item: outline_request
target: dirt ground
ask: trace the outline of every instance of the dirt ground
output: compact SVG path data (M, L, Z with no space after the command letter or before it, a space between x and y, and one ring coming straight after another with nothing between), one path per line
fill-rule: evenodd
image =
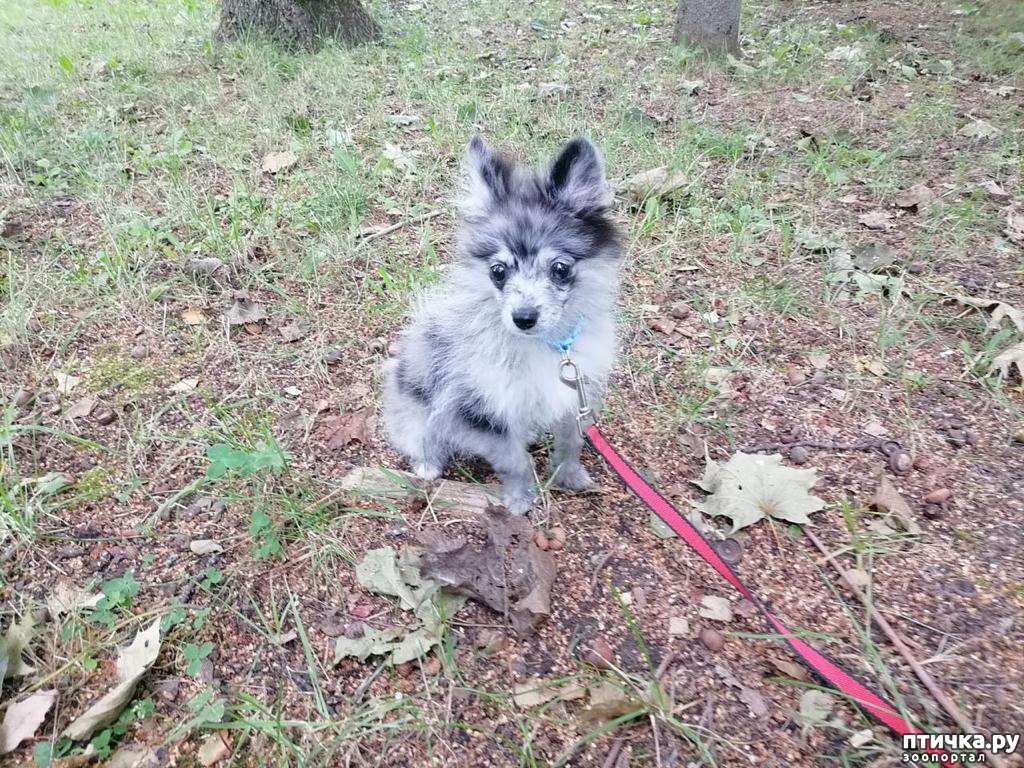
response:
M36 671L3 681L3 707L33 691L56 689L55 704L38 730L0 764L81 764L87 747L101 764L122 745L154 750L141 764L461 766L897 765L902 757L896 737L843 699L807 697L818 686L754 612L679 539L656 536L649 514L594 453L584 458L600 493L545 493L532 518L538 529L565 528L548 620L521 637L496 612L472 602L445 623L441 644L418 661L394 665L382 656L333 662L336 639L409 625L395 598L366 590L352 567L374 548L416 546L425 530L477 536L470 515L412 498L384 501L342 493L338 482L354 467L403 466L376 429L377 375L411 295L449 258L459 151L474 129L535 160L580 130L604 147L614 182L662 164L686 177L676 190L640 203L621 191L618 212L629 244L621 303L621 356L601 424L605 435L687 515L700 500L705 461L774 443L787 464L816 470L814 493L827 503L811 529L838 562L864 576L870 599L976 730L1024 734L1024 397L1020 365L993 376L990 363L1024 333L1024 37L1024 18L1014 4L838 2L750 4L745 10L742 61L712 62L670 43L671 10L634 4L530 2L523 14L495 5L458 2L439 15L426 2L377 5L389 49L285 55L258 46L211 53L203 45L214 9L108 11L84 5L82 21L18 4L4 20L7 45L37 29L37 45L0 84L0 299L6 302L0 334L0 598L4 628L31 614L38 620L25 657ZM959 731L797 526L765 520L737 534L739 575L789 624L930 731ZM157 616L163 620L162 650L119 719L74 742L62 730L117 680L116 651ZM104 592L102 610L46 611L47 597L71 585ZM211 445L268 465L211 477ZM910 506L902 522L873 504L883 477ZM913 462L897 471L880 449L845 445L895 440ZM989 327L990 309L956 302L955 295L998 299L1011 314ZM484 465L451 466L446 477L494 482ZM731 602L729 622L701 616L707 595ZM595 689L617 690L612 716L595 714ZM533 683L560 691L529 707L520 694ZM266 152L291 147L281 171L266 171ZM716 543L729 533L723 519L703 519ZM851 266L881 253L880 269Z

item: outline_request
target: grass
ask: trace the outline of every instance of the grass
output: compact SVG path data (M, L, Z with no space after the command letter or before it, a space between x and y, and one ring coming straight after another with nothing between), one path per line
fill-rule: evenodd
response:
M46 625L34 689L49 683L86 701L100 694L116 652L151 615L163 616L166 648L158 673L181 679L182 694L172 702L141 689L119 719L91 739L102 756L148 732L162 743L194 746L216 730L235 737L233 765L254 754L265 765L381 764L388 751L427 764L484 744L511 765L600 764L613 737L627 736L634 764L654 764L669 747L699 765L726 765L765 731L703 720L704 702L655 685L650 656L633 667L599 671L571 659L541 681L553 685L612 686L632 704L613 718L582 724L575 705L555 699L532 711L515 705L508 669L466 643L475 626L448 625L437 669L328 663L317 616L359 594L351 569L367 547L400 538L417 518L397 504L354 504L335 493L345 463L387 460L370 446L345 446L340 458L323 450L317 415L372 407L377 361L415 293L439 278L451 253L459 156L477 130L535 165L576 132L596 138L614 180L660 165L687 178L674 195L619 208L627 240L619 378L603 417L661 477L699 473L675 460L682 430L698 429L714 453L760 440L772 421L854 432L876 417L935 451L928 419L936 387L952 380L971 390L970 408L989 415L1003 445L1023 414L1014 383L992 381L987 364L1014 336L944 305L948 291L997 292L1019 306L1024 261L1002 232L1007 212L979 184L997 179L1019 204L1024 158L1019 101L1024 65L1019 3L944 4L924 27L907 5L908 20L833 18L782 3L744 3L744 58L722 62L668 41L669 11L543 1L522 10L491 1L397 11L374 4L386 34L382 45L291 55L255 39L223 46L210 41L218 10L209 0L151 3L11 0L0 12L0 409L0 558L18 566L0 577L6 624L46 597L56 572L106 595L104 604ZM864 290L835 273L835 250L806 247L808 231L846 246L891 240L907 293ZM931 545L871 530L867 511L844 497L831 512L860 567L888 575L889 560ZM818 636L868 657L873 675L893 696L911 686L851 608L844 630ZM843 728L814 723L807 754L826 749L839 764L860 765L894 749L882 736L866 751L844 746L867 723L851 708ZM668 645L661 623L611 604L594 608L607 629L645 649ZM831 353L818 402L785 379L815 349ZM62 417L68 406L88 395L117 411L108 428ZM269 320L246 330L222 319L240 292L267 309ZM894 195L921 180L937 193L927 211L893 210ZM60 547L120 558L107 574L62 564ZM35 745L35 763L82 751L51 728ZM980 547L981 504L953 532L957 547ZM856 219L869 209L893 212L893 232L866 231ZM589 582L585 556L560 560L566 581ZM269 152L293 152L295 164L273 175L260 169ZM678 301L691 308L669 331L652 323ZM961 130L982 117L999 135L970 141ZM199 556L188 548L193 539L215 539L225 552ZM82 379L70 395L54 391L57 372ZM576 510L584 541L605 535ZM683 663L695 681L708 670L696 655ZM307 333L295 343L279 329L297 321ZM35 406L12 405L22 387L38 396ZM213 662L223 688L202 677L203 661ZM876 358L887 366L881 377L856 367ZM532 639L515 648L526 658L541 655ZM913 261L926 262L924 273L903 274ZM75 532L99 524L95 542ZM660 563L661 549L635 558ZM727 718L749 720L741 704Z

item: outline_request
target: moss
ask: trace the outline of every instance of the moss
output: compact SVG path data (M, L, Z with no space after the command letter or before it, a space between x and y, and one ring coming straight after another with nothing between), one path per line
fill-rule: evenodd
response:
M166 376L167 372L160 366L141 360L136 360L126 354L121 347L113 345L102 345L95 350L90 364L84 376L84 383L88 390L94 392L110 392L116 394L118 402L132 399L151 390L155 384Z

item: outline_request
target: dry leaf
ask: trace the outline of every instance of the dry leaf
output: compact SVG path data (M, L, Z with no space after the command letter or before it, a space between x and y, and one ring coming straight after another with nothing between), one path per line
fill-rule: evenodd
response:
M532 708L554 700L568 701L582 699L586 694L586 689L580 685L571 683L563 684L538 679L535 679L515 684L513 688L513 700L517 707L524 709Z
M181 318L184 323L189 326L196 326L208 323L208 319L202 311L192 308L182 311Z
M730 622L733 618L731 606L728 600L722 597L710 595L705 595L701 600L701 606L698 613L702 617L717 621Z
M243 297L236 297L233 304L224 316L229 325L242 325L258 323L266 319L267 315L266 311L264 307L251 299Z
M885 476L881 474L878 488L875 494L873 502L875 507L880 511L892 514L900 523L908 533L919 534L921 529L914 519L912 511L907 503Z
M17 748L21 742L33 736L46 717L56 698L56 690L38 691L20 701L9 704L2 723L0 723L0 755L6 754Z
M1010 376L1012 368L1016 366L1019 375L1024 381L1024 341L1009 347L994 358L990 367L989 374L998 373L1001 377L1006 378Z
M738 694L738 698L747 705L753 715L757 717L765 717L768 713L768 707L760 693L751 688L743 687Z
M1011 199L1011 195L997 182L993 180L986 180L981 186L992 200L997 203L1006 203Z
M286 170L292 167L297 161L297 157L292 151L284 151L280 152L272 152L265 155L262 161L261 168L264 173L275 174Z
M392 164L396 169L407 172L412 172L415 168L415 162L402 148L392 143L386 143L382 152L382 156Z
M46 603L49 615L52 621L57 621L62 614L73 612L82 608L94 607L104 597L102 593L90 593L75 585L62 579L57 581L54 590L46 599Z
M218 732L210 735L204 739L197 752L197 756L200 762L204 766L211 766L232 755L232 751L223 734Z
M918 183L905 190L896 197L894 201L895 205L900 208L920 210L934 198L934 194L928 186L922 183Z
M1011 241L1020 246L1024 247L1024 214L1019 213L1012 211L1007 211L1007 224L1004 229L1004 233Z
M343 448L356 441L365 445L370 443L375 429L375 419L372 409L365 407L352 410L342 414L336 414L326 417L322 422L318 430L321 439L326 440L326 447L332 451Z
M86 397L79 400L70 407L66 412L66 416L71 419L77 419L87 417L95 407L98 401L95 397Z
M279 328L279 332L285 342L295 342L307 335L308 329L300 321L296 320Z
M862 225L870 229L877 230L887 230L892 227L891 220L891 216L887 213L880 211L874 211L862 214L858 218L858 222Z
M177 394L182 394L190 392L196 389L199 380L196 376L192 378L184 379L175 384L170 387L170 392Z
M117 662L119 683L79 716L61 734L73 740L84 740L90 738L95 731L107 725L115 720L125 705L131 700L138 682L157 659L160 649L160 618L143 630L139 631L131 644L121 650Z
M883 362L875 358L858 358L857 363L858 367L878 377L882 377L888 372Z
M113 753L103 768L159 768L163 763L158 752L154 748L133 745L121 747ZM62 761L57 761L53 764L63 767Z
M57 391L63 395L69 395L78 385L81 381L81 378L60 372L55 372L54 375L57 385Z
M669 622L669 627L668 632L670 637L689 637L690 633L690 629L689 620L684 617L670 617Z
M809 689L802 694L800 702L800 716L807 724L823 723L831 713L835 703L834 697L830 694L821 690Z
M35 624L31 612L27 611L18 622L11 624L3 638L0 638L0 686L5 679L18 676L24 676L33 672L34 668L24 662L21 656L31 641Z
M1000 135L1000 130L987 121L981 120L977 120L967 124L958 131L962 135L971 138L982 139L994 137Z
M768 661L777 671L791 678L798 680L808 680L808 673L805 668L797 664L787 660L769 657Z
M962 304L984 310L991 309L991 316L987 326L987 330L998 330L1001 326L1003 318L1008 319L1019 331L1024 334L1024 311L997 299L956 295L955 300Z
M782 464L782 457L776 454L767 456L737 452L724 466L708 459L703 479L697 483L709 494L704 502L691 504L706 514L731 518L733 532L753 524L767 515L793 523L810 524L809 515L822 509L825 502L809 493L817 478L815 470L788 467Z
M551 594L556 568L553 556L535 545L532 525L527 517L510 515L504 507L492 506L487 508L481 521L488 539L481 549L461 538L453 539L439 533L428 531L419 536L426 549L422 558L423 574L454 590L488 606L508 618L515 630L522 635L532 632L536 625L551 613Z
M827 353L812 353L807 355L807 359L810 365L817 370L824 370L828 367L830 360L830 355Z
M223 546L216 541L208 539L200 539L190 542L190 550L195 554L200 556L205 555L223 552L224 550Z
M855 587L862 589L868 586L871 580L869 574L864 570L853 568L855 569L847 569L846 572L847 580Z
M651 197L667 197L688 183L688 178L685 173L679 172L670 175L667 168L663 166L638 173L624 180L618 184L618 190L628 194L639 202Z

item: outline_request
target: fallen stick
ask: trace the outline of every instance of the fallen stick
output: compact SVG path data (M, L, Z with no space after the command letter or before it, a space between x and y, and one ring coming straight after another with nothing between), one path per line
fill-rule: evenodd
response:
M405 226L429 220L442 214L444 210L434 210L424 214L400 221L381 230L371 232L361 237L357 236L359 247L373 240L391 233Z
M625 735L616 738L603 763L603 768L614 768L626 739ZM665 656L657 668L654 676L659 684L671 665L675 660L677 655L675 651L669 651ZM654 719L651 720L652 729L656 728ZM654 729L654 737L657 741L657 731Z
M385 499L419 498L436 506L482 515L488 506L501 503L500 489L496 486L449 480L441 480L427 484L410 473L378 467L355 467L342 478L339 485L341 491L352 496Z
M872 619L902 656L928 691L965 733L977 733L977 731L953 701L939 687L885 618L873 605L869 604L864 594L851 578L845 568L834 559L834 555L829 553L821 541L804 526L804 532L814 545L837 572L847 587L868 610ZM989 762L997 768L1008 768L1006 763L997 755L987 752Z

